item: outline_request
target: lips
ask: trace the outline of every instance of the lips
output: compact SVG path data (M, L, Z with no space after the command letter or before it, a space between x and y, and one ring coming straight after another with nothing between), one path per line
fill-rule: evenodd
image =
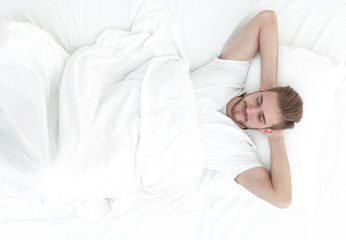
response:
M242 112L243 117L245 120L245 104L244 104L241 110Z

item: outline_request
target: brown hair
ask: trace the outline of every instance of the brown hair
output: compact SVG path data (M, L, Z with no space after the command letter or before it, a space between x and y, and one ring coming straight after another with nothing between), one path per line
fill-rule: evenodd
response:
M278 93L278 99L281 116L283 120L283 122L279 124L275 124L270 127L270 129L289 129L294 128L295 124L301 120L303 113L303 102L301 98L297 92L292 88L289 86L285 86L287 87L278 87L269 89L266 91L270 91Z

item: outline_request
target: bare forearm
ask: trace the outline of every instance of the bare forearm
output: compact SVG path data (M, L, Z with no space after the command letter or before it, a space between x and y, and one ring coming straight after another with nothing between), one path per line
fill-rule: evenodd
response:
M261 88L269 88L276 87L277 73L278 51L278 27L277 23L276 14L272 14L272 19L261 26L259 37L259 48L261 59Z
M284 140L282 133L275 136L269 138L269 140L271 151L271 179L274 191L277 195L284 203L289 204L291 200L292 191L291 188L291 180L290 169L287 156L286 151Z

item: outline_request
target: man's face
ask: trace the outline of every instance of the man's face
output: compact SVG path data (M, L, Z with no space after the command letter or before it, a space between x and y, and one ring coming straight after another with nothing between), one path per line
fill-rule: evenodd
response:
M232 119L236 121L245 128L252 129L265 129L271 127L272 125L280 123L282 119L280 115L279 105L276 92L265 91L261 92L256 92L246 95L236 103L234 105L231 110Z

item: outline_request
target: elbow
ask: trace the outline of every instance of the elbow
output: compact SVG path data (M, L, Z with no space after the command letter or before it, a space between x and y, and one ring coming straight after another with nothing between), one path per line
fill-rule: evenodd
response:
M262 11L258 14L258 15L265 20L272 20L277 21L277 16L275 11L271 10L264 10Z
M270 10L265 10L258 13L258 18L259 16L260 22L261 20L263 24L266 24L270 23L269 24L273 23L277 24L277 16L275 12L276 11Z
M274 205L279 208L284 209L288 208L291 205L292 201L292 197L290 193L289 195L283 196L278 197Z

